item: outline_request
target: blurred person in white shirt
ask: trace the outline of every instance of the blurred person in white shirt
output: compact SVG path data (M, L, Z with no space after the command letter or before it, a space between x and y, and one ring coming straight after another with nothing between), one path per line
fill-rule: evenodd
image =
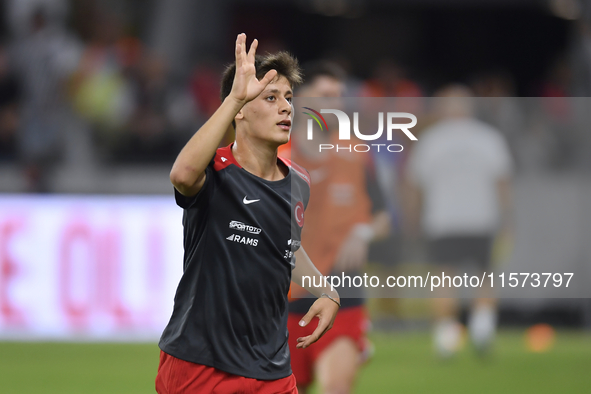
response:
M64 28L51 19L51 9L40 5L28 14L28 30L12 44L11 58L22 89L20 112L21 122L18 137L20 159L23 163L28 183L28 192L47 192L51 189L47 177L52 167L58 160L62 154L64 144L63 135L64 125L71 116L67 95L67 84L78 63L80 51L78 40Z
M406 179L410 234L417 236L420 232L426 238L430 257L448 276L476 273L491 272L490 260L493 243L496 237L509 238L511 233L510 212L510 183L512 164L510 153L501 133L491 126L473 118L474 102L470 89L460 85L451 85L441 90L433 101L438 121L423 131L409 158ZM435 329L434 342L437 352L444 357L452 356L458 349L461 343L462 328L459 323L460 304L457 298L458 293L454 287L439 288L434 300ZM484 352L489 349L494 339L496 328L496 301L489 286L485 284L475 295L468 321L470 338L477 350Z

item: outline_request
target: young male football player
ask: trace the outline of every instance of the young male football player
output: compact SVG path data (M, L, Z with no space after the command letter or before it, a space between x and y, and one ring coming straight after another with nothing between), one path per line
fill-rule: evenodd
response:
M304 219L303 213L309 198L309 176L303 168L277 157L277 148L289 140L292 114L292 90L301 80L297 61L285 52L255 59L257 43L255 39L247 53L245 34L237 36L235 52L237 63L227 69L222 80L222 105L183 148L173 166L170 177L175 189L176 203L184 209L184 271L176 293L173 314L160 340L161 355L155 389L160 393L297 393L295 378L291 372L287 330L288 308L287 296L291 279L299 283L303 275L320 275L302 248L298 248ZM319 298L299 323L306 326L315 316L319 318L317 329L311 334L297 339L299 348L306 348L317 340L331 327L340 304L338 294L329 287L309 289ZM234 124L236 131L236 142L224 148L217 149L226 131Z

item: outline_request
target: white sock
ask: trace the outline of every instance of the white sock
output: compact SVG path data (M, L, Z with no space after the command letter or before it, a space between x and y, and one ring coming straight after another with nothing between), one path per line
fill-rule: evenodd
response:
M436 323L434 333L434 343L435 349L440 356L445 357L450 357L458 351L461 343L461 328L459 323L455 320L451 318L447 318Z
M470 316L468 325L471 339L476 348L482 351L492 344L495 336L497 320L496 308L486 305L475 307Z

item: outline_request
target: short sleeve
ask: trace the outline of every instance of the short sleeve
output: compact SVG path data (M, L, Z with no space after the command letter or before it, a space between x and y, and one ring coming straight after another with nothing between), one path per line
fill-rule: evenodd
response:
M213 168L213 159L206 168L205 173L206 178L204 183L202 187L196 195L192 196L185 196L180 193L176 188L174 188L175 200L178 206L184 209L189 209L194 208L206 202L207 196L211 194L211 190L213 187L215 172Z

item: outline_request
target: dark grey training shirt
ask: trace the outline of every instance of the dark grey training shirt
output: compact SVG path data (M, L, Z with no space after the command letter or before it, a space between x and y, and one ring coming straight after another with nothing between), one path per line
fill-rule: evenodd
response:
M300 244L301 227L303 223L303 210L309 201L309 175L305 170L286 160L282 160L289 168L288 176L278 181L266 181L239 167L229 147L219 148L206 170L206 181L197 196L188 198L175 191L176 203L184 209L184 272L177 289L172 316L162 335L159 345L164 352L184 360L217 368L232 374L264 380L280 379L291 374L287 326L288 303L287 299L294 260L293 253Z

